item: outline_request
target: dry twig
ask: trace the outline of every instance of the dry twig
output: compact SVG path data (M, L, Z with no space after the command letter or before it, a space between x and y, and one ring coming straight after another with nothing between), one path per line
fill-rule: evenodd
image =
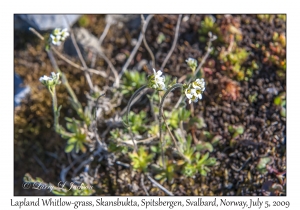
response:
M170 57L174 50L177 42L179 32L179 28L182 17L182 14L180 14L178 18L178 19L176 27L175 34L172 46L162 65L160 69L161 69L162 71L165 66Z
M140 46L143 39L143 32L141 32L139 36L138 42L137 43L134 48L130 54L130 55L126 62L122 68L121 72L119 74L119 78L121 78L125 71L128 67L130 63L135 55L137 51ZM144 27L146 28L150 20L153 16L154 15L149 15L146 19L144 23Z
M148 175L147 174L148 179L155 185L160 189L166 193L167 195L174 196L173 194L161 185L157 182L151 177Z

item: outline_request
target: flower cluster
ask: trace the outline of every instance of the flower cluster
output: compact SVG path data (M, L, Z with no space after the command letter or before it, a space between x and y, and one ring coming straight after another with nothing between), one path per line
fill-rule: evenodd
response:
M154 68L153 71L154 73L149 78L148 86L151 88L155 89L159 91L166 90L165 83L165 79L163 75L162 77L162 71L160 70L159 69L156 73L156 71Z
M48 87L51 87L56 85L60 83L59 78L59 73L55 74L56 73L52 72L50 77L49 77L45 75L42 78L41 76L39 80L44 86Z
M188 58L186 61L188 65L193 71L194 72L196 70L197 66L197 60L192 58Z
M188 86L185 90L185 94L188 99L189 99L189 103L193 102L197 102L199 100L197 99L202 99L202 93L204 92L205 88L205 82L203 78L202 79L198 79L190 84Z
M54 28L52 35L51 33L50 37L52 44L59 46L61 43L61 42L65 41L65 39L69 36L69 32L65 29L61 30L60 28L56 28L55 30Z

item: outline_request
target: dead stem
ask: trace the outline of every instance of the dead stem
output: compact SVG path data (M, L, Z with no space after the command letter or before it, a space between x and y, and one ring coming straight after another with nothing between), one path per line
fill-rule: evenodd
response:
M104 30L99 38L99 46L101 47L103 41L106 36L111 25L111 23L107 23L104 29ZM98 53L93 52L93 55L91 63L91 68L94 68L96 62L97 54Z
M141 183L142 187L144 190L147 196L149 196L149 194L144 184L144 175L142 172L141 177Z
M151 177L148 175L146 175L151 182L160 189L168 195L171 196L175 196L173 194L157 182Z
M85 68L73 62L67 58L59 52L54 48L51 48L51 49L56 55L69 64L74 67L83 71L85 71L85 69ZM86 71L90 72L91 73L99 75L103 77L107 77L108 75L104 72L102 72L98 70L90 68L86 69ZM42 40L44 40L44 37L38 32L33 28L29 28L30 32L31 31Z
M179 28L182 17L182 14L180 14L178 18L178 19L176 27L175 34L172 46L162 65L160 69L163 70L166 64L174 50L177 42L179 32Z
M120 77L119 79L117 71L111 62L107 57L105 54L98 52L98 53L100 56L101 57L107 62L110 68L114 75L115 79L114 87L115 86L117 88L119 88L120 82Z
M138 96L133 99L131 103L131 106L137 102L148 90L149 89L144 89L144 90L140 92ZM125 114L127 110L127 105L120 113L120 115L124 115Z
M155 68L155 58L152 51L151 50L146 40L145 32L146 30L146 26L144 17L141 13L142 24L143 24L142 30L143 36L143 42L145 46L151 57L152 61L152 68ZM152 14L151 16L153 16Z
M108 76L105 72L101 72L101 71L95 69L89 68L85 70L85 68L73 62L67 58L59 52L54 48L52 48L50 49L54 51L53 52L63 60L74 67L83 71L87 71L91 73L99 75L103 77L107 77Z
M44 40L44 37L33 28L30 27L29 30L31 31L42 40Z
M88 68L85 61L79 48L74 35L73 31L70 26L69 20L68 20L67 16L64 16L69 26L69 28L71 39L76 51L79 58L81 62L83 67L84 67L84 73L89 86L92 92L93 90L94 92L94 87L92 83L92 81L88 72L87 71Z
M130 63L135 55L137 51L140 46L143 39L143 33L141 32L139 36L138 42L137 43L134 48L130 54L130 55L126 62L122 68L121 73L120 71L119 76L120 80L122 76L127 69ZM146 28L150 20L153 16L154 15L149 15L146 19L144 23L144 27Z
M177 150L182 157L188 162L190 162L190 160L185 157L185 156L181 151L174 136L171 131L166 121L166 119L164 115L164 113L162 116L165 124L170 135L172 139Z
M92 91L94 90L94 89L90 76L87 71L88 68L84 60L82 55L76 42L74 34L70 31L70 34L73 44L80 59L84 69L84 73L89 86Z

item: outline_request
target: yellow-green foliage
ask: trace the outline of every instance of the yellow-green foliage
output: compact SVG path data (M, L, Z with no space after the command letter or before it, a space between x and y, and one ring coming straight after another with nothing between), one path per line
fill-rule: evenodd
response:
M146 172L148 171L148 167L152 162L152 160L154 156L154 154L148 154L146 151L144 146L140 146L138 150L138 152L134 152L129 154L129 158L130 157L132 162L131 163L134 169L140 172Z

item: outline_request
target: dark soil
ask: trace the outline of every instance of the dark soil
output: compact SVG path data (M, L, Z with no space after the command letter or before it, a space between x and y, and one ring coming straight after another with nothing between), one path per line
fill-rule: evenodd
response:
M211 140L207 133L211 136L220 136L220 142L214 149L210 156L217 158L218 164L214 166L207 177L197 176L193 178L184 179L180 176L174 180L175 184L163 185L176 195L263 195L264 183L270 181L281 185L285 188L286 176L280 181L278 174L286 171L286 118L281 113L281 107L274 103L275 98L286 92L286 81L285 72L276 62L272 62L267 59L267 53L278 55L280 61L285 58L285 52L279 55L272 51L273 36L275 31L279 34L285 34L286 28L286 21L276 15L272 18L262 18L255 15L235 15L231 16L213 15L216 24L219 29L218 40L213 42L214 52L205 63L203 73L207 86L202 100L194 105L194 115L203 118L206 126L195 131L196 139ZM22 190L22 179L25 173L30 173L32 177L41 177L45 182L58 183L60 179L60 173L62 165L69 165L68 155L64 153L65 142L51 129L53 122L50 96L47 91L39 82L39 77L50 73L52 68L42 43L30 33L20 33L15 30L14 58L15 70L24 80L24 84L31 86L31 93L20 106L15 108L14 147L14 164L15 195L50 195L48 191ZM191 72L187 67L185 60L190 57L201 58L205 53L207 40L200 39L201 36L208 38L201 31L201 22L209 15L190 15L188 20L181 22L178 43L163 72L178 78ZM140 184L141 175L119 165L107 166L102 164L98 171L98 177L102 178L98 184L99 189L96 195L146 195ZM178 15L155 15L151 20L147 28L146 37L148 44L156 57L156 69L159 69L171 47L174 36ZM126 24L121 28L114 24L110 30L102 45L105 53L119 72L126 61L119 58L121 54L129 54L135 46L130 43L139 36L140 27L131 28ZM241 67L248 69L254 60L259 66L248 79L238 80L236 74L228 70L226 64L219 59L218 54L223 48L227 49L233 36L228 32L231 25L241 30L242 38L236 41L238 47L246 49L249 55ZM58 60L58 64L67 77L75 92L82 101L86 101L85 93L88 89L84 75L81 71L69 66L63 60ZM105 15L87 15L84 27L97 37L102 33L105 26ZM63 87L58 88L58 103L63 105L61 119L74 114L68 102L63 100L67 94ZM135 69L144 58L150 63L151 57L142 44L128 69ZM257 169L258 162L265 157L271 157L274 161L269 164L267 172L263 173ZM152 184L149 180L145 178L145 183L151 195L166 195ZM235 138L228 128L230 126L243 126L244 132ZM95 64L110 73L109 67L100 57ZM93 82L99 86L108 82L93 74ZM156 41L161 32L165 35L165 40L160 44ZM145 65L140 71L152 72L149 65ZM79 64L78 57L68 57L72 60ZM138 185L138 191L131 190L134 185ZM92 63L87 54L87 64ZM84 24L77 22L74 27ZM125 158L121 162L130 163ZM174 96L174 105L178 99ZM97 167L96 161L91 165Z

